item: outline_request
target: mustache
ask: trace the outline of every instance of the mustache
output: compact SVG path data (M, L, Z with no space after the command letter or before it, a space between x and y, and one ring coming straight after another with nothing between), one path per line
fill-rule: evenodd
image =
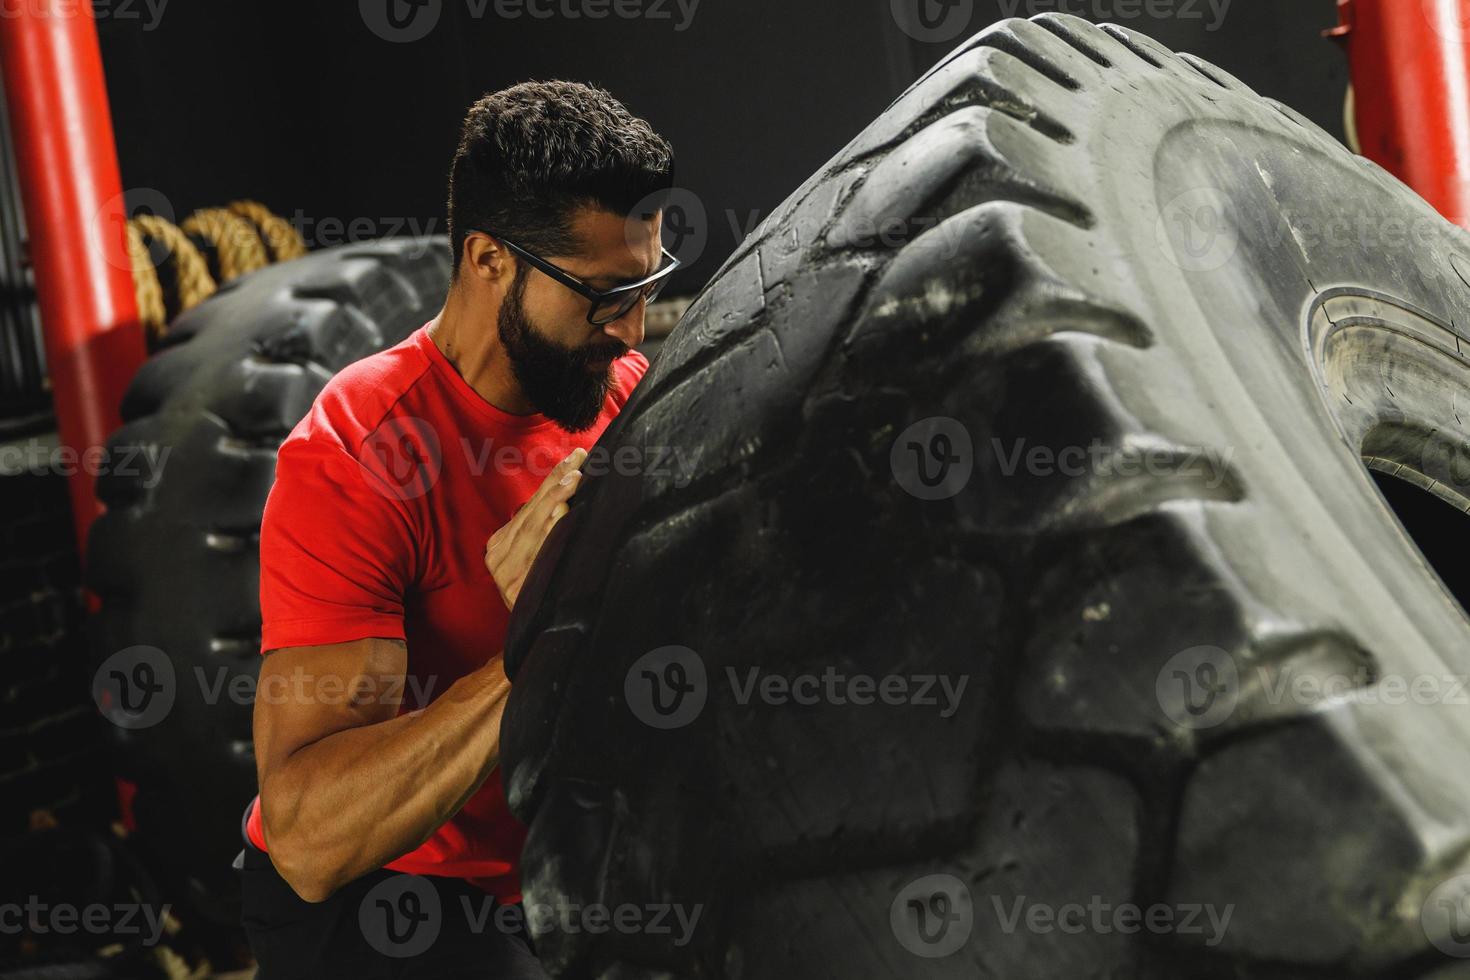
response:
M614 361L622 358L631 353L631 347L621 342L615 341L607 344L590 345L578 351L576 357L579 365L583 366L603 361Z

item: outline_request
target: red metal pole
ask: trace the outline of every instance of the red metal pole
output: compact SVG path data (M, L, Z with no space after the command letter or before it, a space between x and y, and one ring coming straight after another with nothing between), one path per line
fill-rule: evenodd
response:
M1346 41L1355 95L1358 133L1363 154L1404 181L1453 222L1470 228L1470 57L1470 0L1338 0L1341 25L1329 33Z
M61 445L76 454L69 490L79 546L85 546L87 528L102 509L93 489L99 457L108 435L120 424L119 407L124 390L145 357L126 245L126 213L92 4L73 0L27 0L0 22L0 53L33 269Z

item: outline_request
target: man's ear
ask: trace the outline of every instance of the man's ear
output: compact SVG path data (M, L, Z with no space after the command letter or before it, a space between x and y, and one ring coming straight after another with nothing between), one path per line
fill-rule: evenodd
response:
M508 282L514 271L513 262L507 250L494 239L484 233L476 231L466 234L461 261L461 275L471 276L480 281L490 284L503 280Z

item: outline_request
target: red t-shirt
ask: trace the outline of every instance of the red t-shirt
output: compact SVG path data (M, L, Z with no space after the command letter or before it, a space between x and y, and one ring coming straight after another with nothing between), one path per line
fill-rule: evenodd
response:
M348 366L328 384L280 448L276 477L264 513L260 539L262 651L380 637L406 640L408 666L400 713L421 708L466 674L502 653L509 613L483 560L486 542L538 488L549 471L576 447L590 448L647 371L648 360L636 351L614 363L614 382L597 423L585 432L570 434L542 415L514 416L492 406L472 390L422 328L394 347ZM515 897L524 829L508 811L498 770L465 805L423 845L385 866L403 872L467 878L501 898ZM265 850L258 798L246 822L253 844Z

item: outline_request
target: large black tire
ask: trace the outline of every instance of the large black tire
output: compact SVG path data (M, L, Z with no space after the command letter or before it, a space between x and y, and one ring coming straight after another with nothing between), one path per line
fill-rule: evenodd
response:
M1470 241L1396 180L1220 70L1118 28L1050 15L988 28L923 78L766 221L698 298L603 443L614 458L679 461L588 480L533 571L512 626L504 766L513 807L531 824L523 877L540 955L559 976L838 977L1444 977L1445 951L1463 953L1470 826L1470 714L1452 678L1466 675L1467 623L1376 491L1364 459L1467 507L1464 340ZM888 687L895 704L838 703L869 689L825 686L836 680L941 677L969 683L953 715ZM752 672L822 681L812 704L742 691ZM1385 681L1438 680L1438 697L1386 698ZM700 916L690 936L658 904ZM1162 907L1142 932L1125 906Z
M125 424L109 442L115 471L99 478L98 491L108 509L90 533L87 568L89 583L103 601L94 640L99 702L117 723L110 727L117 773L137 786L133 809L141 844L171 901L183 898L221 922L237 922L238 885L230 863L241 847L239 818L257 788L250 722L260 636L258 541L261 514L274 477L277 448L331 376L350 363L400 341L438 312L448 284L450 251L442 238L391 240L329 249L239 278L174 322L165 348L146 363L128 390L122 410ZM157 688L152 695L127 694L119 706L118 676ZM162 465L144 465L131 452L137 446L159 447Z

